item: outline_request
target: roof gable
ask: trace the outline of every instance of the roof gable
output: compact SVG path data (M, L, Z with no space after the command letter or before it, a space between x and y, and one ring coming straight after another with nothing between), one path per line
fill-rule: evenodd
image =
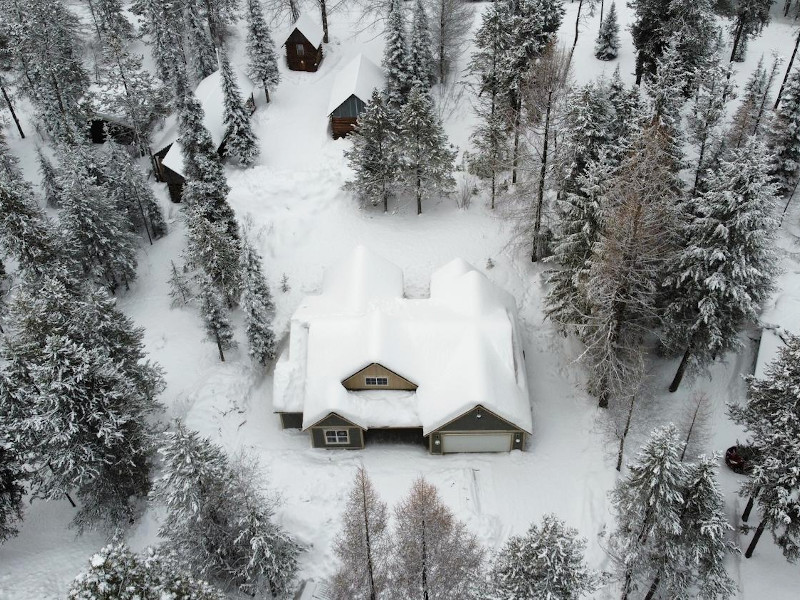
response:
M308 13L303 12L298 19L290 28L283 38L284 45L292 33L296 30L311 43L314 47L318 48L322 43L324 36L324 31L321 25L314 20Z
M362 54L358 54L351 61L347 63L337 75L332 88L327 112L329 116L334 111L351 96L355 96L366 104L370 101L373 91L382 88L384 84L384 75L382 69Z
M353 391L379 389L394 390L407 390L412 391L416 390L418 386L408 379L389 369L377 362L372 362L343 380L342 385L348 390ZM376 378L382 377L388 379L387 385L382 388L376 385L366 385L365 378Z

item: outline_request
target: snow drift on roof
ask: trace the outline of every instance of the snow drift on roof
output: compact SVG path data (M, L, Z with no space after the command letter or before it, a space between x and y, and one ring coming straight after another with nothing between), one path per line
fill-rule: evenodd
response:
M218 70L207 77L200 82L194 92L195 97L200 103L204 113L203 123L210 134L215 148L219 148L224 140L226 129L224 121L224 95L222 84L221 72ZM184 167L182 147L178 140L178 123L176 119L174 126L161 137L157 151L172 143L171 147L162 161L163 165L182 176ZM234 66L233 70L243 103L252 95L255 88L254 84L241 69Z
M400 268L359 246L351 255L326 273L322 295L306 297L292 318L288 351L282 355L275 368L273 405L277 412L304 412L303 428L309 427L333 412L364 428L421 426L425 435L480 404L521 429L531 432L532 424L525 372L516 322L516 306L512 297L498 288L466 262L459 259L441 268L432 276L431 297L422 299L403 298ZM341 381L372 363L378 363L418 384L416 392L347 391Z
M321 44L324 37L324 32L322 26L307 13L303 12L298 19L290 28L283 38L284 45L294 30L298 30L313 46L318 48Z
M330 114L350 97L354 95L362 101L368 103L372 95L373 90L382 88L384 84L384 75L382 69L362 54L358 54L349 62L345 66L337 75L333 85L327 113Z

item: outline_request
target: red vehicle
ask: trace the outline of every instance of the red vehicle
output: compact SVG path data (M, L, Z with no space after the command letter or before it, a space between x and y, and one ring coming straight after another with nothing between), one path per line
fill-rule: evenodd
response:
M745 473L746 459L740 454L738 445L729 447L725 453L725 462L728 467L736 473L741 474Z

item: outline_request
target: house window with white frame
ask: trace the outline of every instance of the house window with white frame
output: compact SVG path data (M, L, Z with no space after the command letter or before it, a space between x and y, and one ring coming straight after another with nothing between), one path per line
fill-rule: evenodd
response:
M326 445L342 445L350 443L349 434L349 430L342 430L326 429L324 432Z
M365 377L365 384L368 386L388 386L388 377Z

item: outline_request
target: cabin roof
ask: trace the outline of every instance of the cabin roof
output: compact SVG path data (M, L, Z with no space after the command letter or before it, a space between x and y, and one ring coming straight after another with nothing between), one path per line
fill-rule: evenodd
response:
M221 73L219 69L200 82L194 92L195 97L200 103L204 113L203 124L209 132L216 150L225 139L226 127L224 120L224 93L222 83ZM173 144L162 160L162 164L179 175L184 176L184 166L182 146L178 140L179 127L177 117L173 116L169 125L158 139L158 143L154 145L155 152ZM254 84L240 68L234 66L233 70L243 103L252 95L255 88Z
M322 26L307 13L303 12L295 23L294 22L288 31L283 37L284 45L288 39L295 30L299 31L316 49L320 46L324 37L324 32Z
M429 298L413 299L404 298L402 270L361 246L326 273L321 295L307 296L291 318L289 346L276 364L273 396L274 410L281 412L303 412L303 428L307 428L332 411L364 428L421 426L425 435L480 405L529 433L533 428L514 299L466 262L458 258L433 273ZM344 379L373 362L401 374L418 385L417 391L349 391L341 384Z
M334 80L327 112L329 116L334 111L351 96L355 96L365 103L369 103L373 90L382 88L384 84L384 75L382 69L362 54L359 53L343 67Z

